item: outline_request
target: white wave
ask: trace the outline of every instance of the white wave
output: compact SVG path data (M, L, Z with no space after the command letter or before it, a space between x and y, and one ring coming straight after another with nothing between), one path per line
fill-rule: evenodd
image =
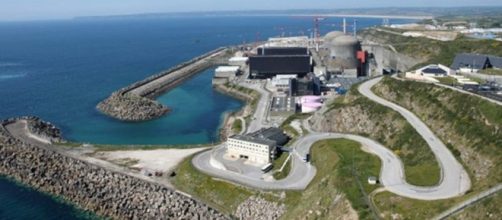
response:
M22 78L28 75L26 73L12 74L1 74L0 72L0 81L9 80L9 79Z
M9 67L22 66L22 65L21 63L9 62L0 62L0 67Z

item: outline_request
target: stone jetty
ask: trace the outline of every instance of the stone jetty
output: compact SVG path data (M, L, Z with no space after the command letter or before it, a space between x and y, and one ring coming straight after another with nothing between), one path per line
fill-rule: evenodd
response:
M114 219L228 219L224 215L200 202L163 186L132 177L128 175L109 171L103 168L64 154L50 145L40 145L28 140L17 139L7 127L21 119L28 122L28 130L38 136L46 138L53 142L62 141L61 132L54 126L33 117L23 117L14 119L4 120L0 126L0 173L43 192L59 196L85 210L91 211L103 217Z
M109 97L98 104L97 109L103 113L114 118L125 121L144 121L154 119L160 117L169 112L169 108L155 101L155 98L161 94L173 88L183 81L200 72L215 65L225 63L228 56L229 49L225 48L219 48L186 62L180 64L170 69L149 77L119 90L115 92Z

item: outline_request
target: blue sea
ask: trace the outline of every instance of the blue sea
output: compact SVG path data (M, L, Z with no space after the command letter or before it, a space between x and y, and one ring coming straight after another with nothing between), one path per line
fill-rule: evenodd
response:
M142 144L181 145L204 144L218 141L218 130L224 113L240 109L244 103L216 92L211 87L212 69L202 72L159 98L160 102L174 110L160 119L138 123L121 122L104 116L95 109L96 104L118 89L218 47L262 40L269 37L296 35L311 32L312 20L292 17L229 17L196 17L188 17L75 20L56 21L16 22L0 23L0 119L16 116L34 115L51 122L61 128L66 139L78 142L106 144ZM0 179L0 219L72 219L85 218L80 211L57 200L4 179ZM341 18L329 18L321 26L322 33L340 29ZM357 23L360 28L382 24L380 19L359 18ZM393 20L392 23L404 23L410 20Z

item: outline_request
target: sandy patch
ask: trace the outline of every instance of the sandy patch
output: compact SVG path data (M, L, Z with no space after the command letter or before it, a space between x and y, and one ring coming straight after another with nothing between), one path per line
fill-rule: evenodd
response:
M191 149L172 149L150 150L122 151L98 152L94 157L112 162L117 161L126 160L135 161L130 167L132 168L145 169L154 171L165 172L169 171L173 169L184 159L189 156L193 154L202 151L208 148L195 148Z

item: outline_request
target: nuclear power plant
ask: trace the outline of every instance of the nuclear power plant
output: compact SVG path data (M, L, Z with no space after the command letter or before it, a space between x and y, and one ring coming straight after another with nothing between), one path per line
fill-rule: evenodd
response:
M324 36L323 44L319 53L328 72L347 77L358 77L367 75L367 62L366 64L367 53L362 50L361 43L357 38L338 31L333 31Z

